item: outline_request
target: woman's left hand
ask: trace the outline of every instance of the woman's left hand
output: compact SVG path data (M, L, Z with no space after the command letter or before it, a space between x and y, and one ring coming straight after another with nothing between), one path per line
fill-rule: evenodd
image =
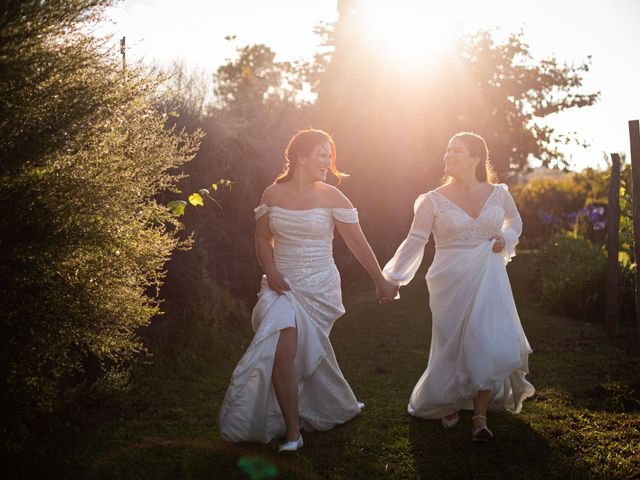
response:
M490 238L496 240L492 248L492 252L498 253L502 251L505 247L505 241L503 236L498 234Z
M376 295L379 303L382 304L392 302L398 293L399 287L393 283L385 280L382 284L376 286Z

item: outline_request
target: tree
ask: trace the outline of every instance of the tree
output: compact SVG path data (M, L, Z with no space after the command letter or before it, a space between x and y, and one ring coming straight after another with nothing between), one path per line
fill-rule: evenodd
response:
M552 159L562 160L551 145L559 136L539 121L545 116L564 109L592 105L599 94L581 92L582 76L588 69L589 60L579 66L561 65L553 58L534 63L521 34L512 35L505 43L496 43L489 33L483 32L462 38L438 62L424 68L392 67L386 58L374 49L366 34L366 23L359 0L341 0L339 4L340 16L328 40L332 42L333 52L317 87L318 98L313 113L314 124L333 133L338 145L338 162L352 177L343 183L343 187L360 211L364 227L382 257L389 256L410 224L412 203L418 194L436 186L440 182L443 171L442 156L449 138L458 131L474 131L487 138L493 164L501 181L508 180L513 173L527 168L530 158L535 157L548 164ZM371 196L372 187L381 194Z
M6 206L0 219L0 361L1 403L5 419L22 422L35 412L52 411L89 385L113 385L125 380L130 364L144 349L137 332L160 310L156 295L164 275L164 266L178 242L179 223L166 207L154 200L159 192L172 189L179 178L169 173L194 156L201 136L181 134L164 129L166 119L151 103L159 82L141 67L129 66L125 77L120 60L109 52L106 45L87 34L88 21L95 21L109 1L47 1L13 2L3 6L0 34L0 201Z
M597 101L600 93L584 93L579 91L583 81L583 75L589 71L590 58L578 65L562 64L554 57L536 61L530 54L522 32L510 35L505 43L497 44L488 32L480 32L462 39L459 48L464 72L470 74L476 84L467 99L468 104L463 121L467 121L473 129L484 132L491 147L495 168L502 179L508 177L510 172L525 170L532 158L540 160L545 167L554 162L560 165L567 165L563 154L552 145L560 143L581 142L569 134L558 132L540 122L543 118L570 108L580 108L592 105Z
M215 77L215 93L218 108L232 109L247 116L251 114L250 109L259 106L264 106L281 101L292 103L301 88L296 75L291 75L292 67L291 62L274 62L275 54L268 46L261 44L256 44L237 48L238 56L235 60L231 60L217 69Z

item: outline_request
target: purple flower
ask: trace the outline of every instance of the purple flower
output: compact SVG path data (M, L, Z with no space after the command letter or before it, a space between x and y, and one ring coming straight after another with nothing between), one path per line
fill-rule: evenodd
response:
M602 206L594 205L590 205L584 209L583 209L586 216L592 222L601 221L605 213L605 208Z
M597 231L603 230L605 228L606 224L604 221L595 221L593 225L593 229Z
M556 222L556 218L550 213L543 210L539 210L541 211L538 211L538 216L542 221L543 223L548 224L552 224Z

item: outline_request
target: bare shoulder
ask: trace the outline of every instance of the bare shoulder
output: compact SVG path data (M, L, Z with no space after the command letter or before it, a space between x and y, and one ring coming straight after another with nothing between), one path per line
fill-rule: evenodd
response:
M449 183L445 183L445 184L438 187L432 190L441 194L446 193L451 189L451 187Z
M321 194L328 204L333 208L354 208L353 205L347 197L337 188L333 186L323 183L319 183L318 189Z
M267 205L273 205L276 200L280 195L282 189L280 184L274 183L266 188L262 196L261 203Z

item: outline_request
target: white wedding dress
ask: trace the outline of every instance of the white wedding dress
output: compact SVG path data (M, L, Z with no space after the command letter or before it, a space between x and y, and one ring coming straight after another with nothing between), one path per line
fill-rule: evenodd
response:
M219 417L219 430L224 439L235 442L267 442L285 434L285 424L271 382L273 362L280 330L291 327L297 327L298 341L295 362L298 380L299 414L302 428L308 430L327 430L346 422L360 413L362 407L339 369L329 338L333 323L345 312L342 302L340 277L333 260L332 249L334 219L347 223L358 223L358 215L356 209L334 208L318 208L306 210L292 210L261 205L255 209L256 221L265 214L269 215L269 225L274 237L274 259L277 270L284 276L291 289L281 295L270 289L266 277L263 276L259 298L251 316L255 336L234 371L222 405Z
M461 409L473 409L473 398L478 390L491 390L490 410L508 410L518 414L524 400L534 394L534 387L524 378L528 372L528 355L532 352L519 320L505 266L515 254L515 248L523 225L514 202L505 185L494 185L478 217L473 218L457 205L436 191L431 191L418 197L414 207L415 216L410 232L384 269L385 278L403 286L411 281L420 265L429 235L433 232L436 248L435 256L426 276L432 320L432 338L427 368L414 388L408 407L409 414L422 418L437 419ZM499 254L492 251L495 240L489 239L499 233L506 241L506 248Z

